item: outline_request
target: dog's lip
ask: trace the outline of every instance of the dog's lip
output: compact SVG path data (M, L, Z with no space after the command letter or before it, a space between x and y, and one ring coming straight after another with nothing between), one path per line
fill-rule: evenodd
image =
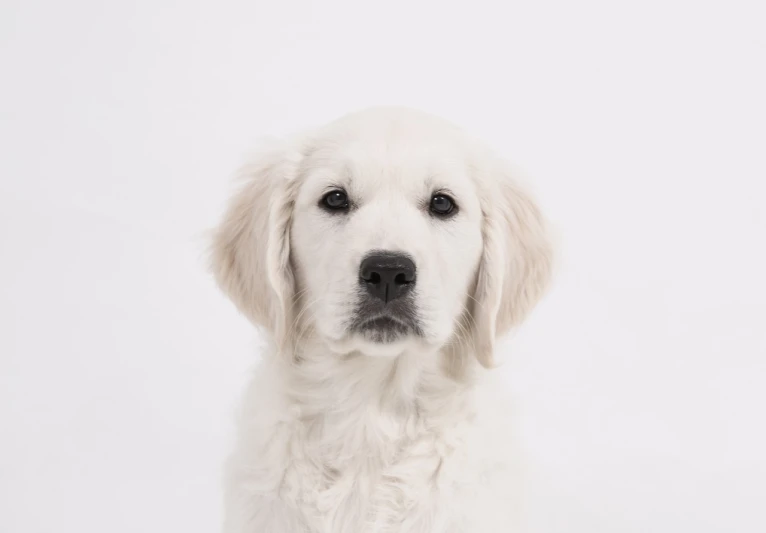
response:
M393 327L404 328L408 328L409 326L401 320L389 315L381 315L366 319L361 323L361 327L365 328L384 329Z

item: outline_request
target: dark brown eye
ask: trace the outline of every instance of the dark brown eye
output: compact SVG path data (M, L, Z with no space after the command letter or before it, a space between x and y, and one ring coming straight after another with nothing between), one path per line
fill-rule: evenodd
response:
M455 209L454 201L449 196L442 194L437 194L432 197L430 204L430 211L437 216L446 217L453 213Z
M338 211L348 209L349 205L348 197L344 190L333 190L326 194L322 197L321 205L325 208L332 211Z

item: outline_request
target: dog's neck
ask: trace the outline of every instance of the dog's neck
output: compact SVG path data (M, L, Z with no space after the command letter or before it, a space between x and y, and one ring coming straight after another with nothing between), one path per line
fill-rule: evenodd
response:
M300 393L297 399L304 395L312 404L327 398L332 404L345 404L351 400L361 401L365 399L384 408L394 408L400 403L412 403L436 387L458 390L466 387L470 380L465 374L459 378L449 375L444 352L438 351L425 352L414 349L406 349L396 356L371 356L356 352L341 354L332 351L321 340L311 340L298 347L290 373L296 384L300 384ZM313 397L312 391L320 394L319 398Z
M319 447L324 448L328 455L337 453L341 457L374 447L380 453L382 447L393 449L390 445L437 427L452 425L471 418L474 408L473 404L474 378L467 370L458 377L449 374L449 355L444 352L422 353L407 350L395 357L372 357L356 353L343 355L331 352L323 343L316 341L303 344L294 362L285 365L283 375L288 404L295 410L308 433L314 433Z

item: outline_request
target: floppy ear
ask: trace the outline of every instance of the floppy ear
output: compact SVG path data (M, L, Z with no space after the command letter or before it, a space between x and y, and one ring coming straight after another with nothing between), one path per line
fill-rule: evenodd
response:
M250 321L272 334L280 351L287 349L288 329L291 325L295 291L295 280L290 261L290 228L297 183L298 167L302 158L301 152L287 144L267 151L240 171L241 186L230 202L222 220L214 235L212 245L212 270L219 286Z
M523 321L542 295L549 282L552 265L553 254L544 219L531 197L514 182L507 170L504 169L484 179L486 189L482 198L484 221L483 229L484 247L478 274L473 312L474 342L475 355L483 367L492 367L494 362L493 356L495 339Z

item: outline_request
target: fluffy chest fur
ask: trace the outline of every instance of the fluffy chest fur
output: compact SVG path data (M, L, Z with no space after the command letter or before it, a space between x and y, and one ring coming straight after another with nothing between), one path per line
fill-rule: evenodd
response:
M227 531L262 533L454 533L509 531L509 503L499 487L504 485L503 442L505 438L501 420L494 419L488 404L498 405L475 386L481 376L459 381L445 374L440 354L405 354L395 359L310 353L298 364L289 364L277 359L264 361L249 389L241 417L239 443L229 462L227 485Z

